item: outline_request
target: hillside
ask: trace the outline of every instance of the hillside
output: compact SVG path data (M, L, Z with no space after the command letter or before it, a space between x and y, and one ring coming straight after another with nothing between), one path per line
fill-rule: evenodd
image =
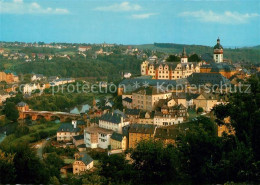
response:
M212 53L213 51L213 47L198 45L186 45L182 44L164 43L154 43L154 44L134 45L133 47L140 49L154 50L171 54L181 53L181 52L184 46L185 48L187 53L189 54L196 53L200 55L201 55L205 53ZM232 49L228 48L224 48L224 56L226 59L230 59L234 62L241 62L259 63L260 61L260 46L254 46L256 47L240 48Z

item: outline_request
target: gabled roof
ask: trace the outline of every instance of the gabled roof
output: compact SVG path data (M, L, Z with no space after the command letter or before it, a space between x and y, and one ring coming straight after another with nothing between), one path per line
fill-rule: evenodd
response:
M133 92L136 93L146 95L154 95L158 94L162 94L166 93L162 91L158 88L150 86L151 87L142 87L138 89L135 91Z
M126 118L127 117L124 112L123 112L118 109L117 109L112 112L120 115L124 118Z
M121 117L123 116L117 113L107 113L103 115L100 117L100 121L101 120L117 124L121 123Z
M124 98L123 101L125 101L129 103L132 103L132 99L128 97Z
M139 115L141 110L139 109L127 109L125 112L126 115Z
M17 105L18 107L22 107L27 106L27 103L23 102L19 102Z
M112 136L111 134L111 139L121 142L123 139L123 135L115 132L113 132Z
M129 133L138 133L149 134L153 134L155 130L156 126L155 125L147 124L139 124L135 123L137 124L131 124L129 129Z
M207 100L217 100L218 99L216 95L211 93L204 93L206 92L199 94L201 95ZM197 98L198 99L200 96L197 97Z
M58 132L80 132L80 128L76 127L78 128L74 128L74 126L70 123L62 123L58 129L57 133Z
M196 94L190 93L188 94L187 92L186 96L186 100L189 101L193 99L196 99L199 95L200 94Z
M85 125L86 124L85 121L81 120L77 120L77 125Z
M73 139L76 140L83 140L84 139L84 135L76 135L78 136L73 136Z
M79 155L79 159L78 157L77 161L81 161L86 165L90 164L93 160L87 153L83 152L80 153L76 155Z
M222 85L226 84L230 84L230 81L219 73L194 73L188 77L189 84L191 84L200 85L209 83L212 84Z

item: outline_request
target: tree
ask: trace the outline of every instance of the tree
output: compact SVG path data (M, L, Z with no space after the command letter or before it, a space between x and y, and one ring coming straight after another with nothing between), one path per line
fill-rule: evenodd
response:
M205 110L201 107L198 107L196 113L197 111L197 114L201 113Z
M15 154L13 161L16 172L16 177L14 181L14 183L25 184L40 184L49 182L49 178L48 171L44 165L39 159L36 155L35 152L32 151L28 145L29 144L19 144L14 148L12 149Z
M188 61L193 62L197 62L201 61L200 57L196 54L191 55L188 59Z
M129 181L131 177L132 169L131 170L131 165L128 164L128 161L126 161L124 156L122 155L112 155L108 156L106 155L101 158L101 170L100 175L101 175L107 178L108 181L120 183L120 182Z
M29 127L25 125L21 125L21 123L17 128L15 132L15 135L16 137L20 137L29 133Z
M131 156L133 160L133 167L135 171L136 178L134 180L140 183L146 182L147 183L163 183L168 182L176 178L177 174L176 165L177 167L178 160L173 146L164 147L163 143L158 141L147 140L147 141L143 140L137 144L137 147L132 151Z
M221 105L217 106L213 109L216 116L218 120L223 120L224 117L230 116L231 124L235 131L237 139L242 142L247 146L251 147L255 156L255 160L258 161L260 160L260 151L259 147L260 143L260 134L259 136L260 128L260 88L260 81L256 76L252 76L247 82L251 88L251 92L238 92L234 94L230 97L229 103L225 105Z
M50 182L48 183L55 185L60 185L59 179L55 176L54 176L50 178Z
M17 121L18 117L19 117L19 113L16 107L15 103L11 102L7 102L5 106L4 105L4 109L3 111L7 118L12 121Z
M16 176L15 174L14 161L13 163L14 155L15 154L8 154L0 150L0 183L2 184L6 184L13 183Z
M57 153L53 152L55 153L52 153L48 154L48 155L44 161L49 171L50 176L52 177L56 177L60 178L60 168L64 165L64 161L57 155Z
M180 57L174 55L170 55L166 60L168 62L180 62Z

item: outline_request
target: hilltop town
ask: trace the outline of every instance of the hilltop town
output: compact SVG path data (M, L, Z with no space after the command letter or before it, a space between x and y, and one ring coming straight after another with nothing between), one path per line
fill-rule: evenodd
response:
M188 176L192 177L189 182L198 182L204 170L227 169L225 162L238 164L247 151L240 142L248 141L257 158L260 152L256 147L259 141L253 131L259 131L259 83L260 64L225 56L225 49L218 38L210 53L195 53L190 46L188 51L185 46L176 53L153 49L145 49L139 46L129 46L103 43L103 44L38 43L0 42L0 98L1 110L0 131L1 135L0 152L7 158L12 148L19 148L20 143L26 143L27 150L36 152L38 166L35 175L39 178L39 182L50 183L43 180L39 168L50 169L44 172L52 182L69 183L101 184L130 182L137 183L147 178L149 183L160 177L168 180L172 178L166 171L175 172L174 179L183 180ZM235 178L240 177L242 182L249 177L253 180L258 177L254 172L259 168L259 160L256 165L253 156L248 163L244 162L238 173L235 169L229 169L233 174ZM221 177L220 183L230 181L233 177ZM215 180L222 172L216 175L210 174L211 178ZM255 164L255 168L245 168L249 164ZM241 174L243 170L248 170L249 175ZM201 153L204 155L201 160L197 155ZM243 127L244 121L249 121L248 125ZM242 147L230 151L230 147ZM238 157L237 161L232 161L234 156ZM139 179L132 178L139 173ZM214 149L208 149L211 145Z

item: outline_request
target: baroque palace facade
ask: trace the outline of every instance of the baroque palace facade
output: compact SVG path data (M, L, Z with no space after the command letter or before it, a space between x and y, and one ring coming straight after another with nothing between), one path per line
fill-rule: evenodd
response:
M144 76L152 76L153 79L174 80L183 78L187 78L190 75L195 72L200 72L200 63L190 62L188 62L188 58L185 51L184 47L181 57L181 61L180 63L172 62L158 62L153 60L151 61L144 61L141 65L141 75Z

